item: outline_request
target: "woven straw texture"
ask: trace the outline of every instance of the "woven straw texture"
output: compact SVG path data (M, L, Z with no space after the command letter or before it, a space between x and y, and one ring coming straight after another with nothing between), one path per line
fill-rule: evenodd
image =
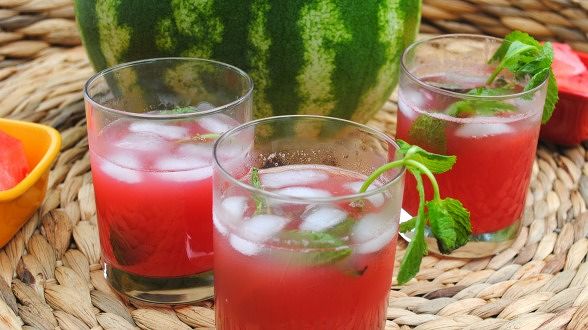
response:
M196 305L170 308L152 308L122 301L109 287L103 278L96 221L96 212L91 178L81 88L92 71L82 47L64 48L47 46L32 57L20 60L6 59L0 69L0 116L49 124L60 130L63 137L62 151L51 172L47 196L39 210L7 245L0 250L0 329L167 329L214 328L214 301L208 301ZM588 329L588 214L585 209L588 198L588 153L584 146L563 149L541 144L533 169L532 183L528 196L522 233L512 247L494 257L474 260L439 259L433 256L425 256L419 276L406 285L393 287L390 293L387 329ZM393 97L369 124L390 134L394 134L396 106ZM26 4L57 4L61 1L3 1L0 7L20 8ZM404 255L405 243L399 242L397 261ZM47 11L41 10L39 15L48 15Z
M486 34L502 37L506 34L515 29L527 32L532 35L543 40L556 40L569 43L578 50L588 52L588 0L423 0L423 23L421 27L421 32L434 33L463 33Z

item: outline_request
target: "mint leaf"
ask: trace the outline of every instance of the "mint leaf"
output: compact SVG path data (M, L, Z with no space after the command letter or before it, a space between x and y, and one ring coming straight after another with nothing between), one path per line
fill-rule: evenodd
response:
M516 40L522 43L536 47L541 47L540 43L528 34L524 32L518 31L513 31L504 38L505 42L503 42L490 59L489 63L498 63L502 61L506 54L509 48L511 43Z
M478 87L471 90L467 93L468 95L479 96L499 96L511 94L513 93L513 86L509 85L504 86L492 88L486 87Z
M129 242L129 238L124 236L120 234L118 230L111 225L109 233L109 241L115 258L118 263L123 266L127 266L135 264L148 257L148 253L146 253Z
M268 207L266 202L264 198L255 193L253 197L255 201L256 207L256 214L260 214L265 212L264 211L268 210ZM251 170L251 185L260 190L263 190L262 184L260 178L258 169L254 166Z
M466 244L471 233L470 214L457 199L445 198L447 199L434 200L427 203L429 222L432 232L436 239L440 252L444 254L448 254L452 251Z
M420 171L413 168L407 168L415 178L417 182L417 190L419 194L419 207L415 223L415 232L408 246L404 256L401 262L399 271L397 277L398 284L404 284L414 277L419 271L423 256L427 254L427 248L425 240L425 209L424 211L425 194L424 187Z
M191 137L178 140L174 142L181 143L195 143L208 142L211 140L216 140L222 134L218 133L208 133L204 134L195 134L197 135Z
M288 262L309 266L317 266L336 263L348 257L352 254L352 249L340 239L326 232L321 232L293 230L280 233L278 237L281 241L286 242L287 248L292 250L278 252L281 258L287 258ZM300 253L301 248L306 252Z
M332 227L325 231L327 233L335 237L345 237L349 235L353 226L357 223L354 219L348 217L345 220L338 224Z
M441 119L435 118L421 113L416 119L409 130L409 135L414 143L440 153L446 152L447 146L445 131L446 122Z
M399 224L399 232L404 233L405 233L414 229L416 225L417 219L417 217L414 217L409 220Z
M517 109L514 105L501 101L495 100L473 99L468 100L463 100L455 102L446 109L446 113L452 116L461 118L466 117L471 117L476 115L483 116L493 116L498 114L517 111Z
M179 114L190 113L195 112L195 108L191 106L187 106L185 107L178 107L174 109L164 110L159 111L160 114Z
M549 120L553 112L558 99L557 92L557 84L551 67L553 60L553 48L551 43L547 42L542 45L532 37L525 33L518 31L514 31L505 37L505 40L492 57L489 62L492 63L498 63L498 65L486 82L489 86L494 79L503 68L509 69L519 81L529 76L529 80L524 90L528 91L538 86L546 79L548 79L547 93L545 105L543 111L542 122L545 123Z
M405 155L405 159L411 159L416 161L422 164L429 169L432 173L444 173L452 168L456 161L456 156L448 156L432 153L427 151L420 147L415 145L412 145L402 140L399 139L396 141L399 146L399 150L398 150L401 154Z
M547 94L543 112L542 117L542 123L544 124L548 122L552 115L555 109L555 106L558 100L558 91L557 82L552 70L550 70L548 79Z

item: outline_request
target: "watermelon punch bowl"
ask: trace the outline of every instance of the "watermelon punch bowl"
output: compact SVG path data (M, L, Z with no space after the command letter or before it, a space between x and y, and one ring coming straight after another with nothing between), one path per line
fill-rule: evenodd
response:
M503 39L476 35L451 34L431 38L417 42L406 49L402 59L398 101L399 106L396 137L435 153L455 155L458 161L451 171L439 175L438 182L442 193L460 200L471 213L472 232L469 243L451 253L450 257L465 258L477 258L493 255L509 247L515 240L519 232L537 144L543 108L546 98L547 78L537 87L527 91L506 71L502 71L497 77L502 89L501 94L489 95L472 95L471 91L485 85L493 69L488 63ZM414 216L418 206L418 197L413 178L409 176L406 180L403 209ZM431 236L428 246L432 252L438 253L436 241ZM432 188L426 185L427 194L432 194Z
M313 114L344 118L366 123L384 104L397 84L400 57L404 48L414 41L418 31L421 9L421 0L382 0L368 1L346 0L249 1L233 0L200 1L196 0L174 1L168 0L152 1L136 0L114 1L75 0L75 13L84 46L95 69L100 70L117 64L141 59L174 56L209 58L239 67L250 75L255 84L254 117L259 118L277 115L302 114Z
M160 58L122 64L98 73L88 80L84 89L90 160L95 193L99 234L107 282L117 291L133 299L151 303L175 304L193 302L209 298L213 295L212 276L213 251L212 240L212 148L215 140L221 133L250 120L252 113L251 99L253 86L247 74L233 66L209 60L190 58Z
M364 193L359 193L362 184L375 169L398 158L398 146L389 136L363 125L335 118L316 116L279 116L249 122L223 134L215 144L214 157L213 192L215 296L216 327L221 330L242 329L384 329L392 276L403 188L404 168L398 168L384 172ZM252 150L246 153L232 150Z

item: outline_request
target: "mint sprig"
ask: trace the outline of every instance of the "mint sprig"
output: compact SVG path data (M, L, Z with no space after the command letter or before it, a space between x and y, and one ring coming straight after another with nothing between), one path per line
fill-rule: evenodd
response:
M505 37L505 41L500 46L492 57L489 62L498 64L487 80L486 85L490 86L498 75L503 69L507 69L512 72L516 79L520 81L528 77L529 79L523 91L532 90L548 79L547 91L547 95L542 117L542 122L545 123L549 120L553 112L558 99L557 92L557 83L554 77L551 67L553 60L553 48L550 42L546 42L542 45L532 37L526 33L518 31L513 31Z
M257 194L254 194L253 198L254 198L256 206L256 214L264 214L262 213L270 214L270 209L265 199ZM263 190L258 168L254 167L251 170L251 185L260 190Z
M428 152L420 147L412 145L402 140L397 140L399 147L398 153L404 157L388 163L376 169L365 181L358 192L364 193L377 178L392 169L404 167L415 177L419 196L419 206L417 216L400 226L400 231L404 232L415 229L414 235L403 258L397 278L400 284L404 284L418 273L423 256L427 254L427 247L425 239L425 227L428 222L435 237L440 251L447 254L466 244L471 233L470 214L459 201L451 198L441 199L439 187L434 175L447 172L452 168L456 161L456 157L432 153ZM291 247L293 251L283 251L278 253L289 262L311 266L316 266L339 263L352 255L352 249L340 238L350 231L355 222L352 218L348 218L339 225L324 232L317 232L297 230L286 231L279 234L278 238L287 243L287 247ZM429 179L433 188L433 200L426 201L422 175ZM251 171L251 184L258 189L263 189L258 169L254 167ZM269 212L267 203L262 197L254 196L256 204L256 213ZM363 273L356 270L348 273L360 276ZM296 251L302 248L311 250L303 253Z
M416 179L419 196L419 207L416 217L410 220L407 224L400 228L402 232L414 229L414 235L408 246L404 257L401 263L397 279L400 284L404 284L418 273L422 258L427 252L425 237L425 226L428 221L441 253L447 254L467 243L471 232L470 214L459 201L451 198L441 198L438 184L433 173L439 174L450 170L456 162L456 156L447 156L431 153L417 146L413 146L402 140L396 140L400 147L399 152L404 158L386 164L378 168L369 176L361 187L360 192L365 192L370 185L381 175L390 170L404 166ZM425 201L425 192L422 178L423 174L428 178L433 188L433 200Z
M292 230L280 233L279 237L280 240L287 243L287 247L293 250L281 251L281 254L285 254L283 257L288 259L288 262L300 265L313 266L318 266L336 263L346 258L352 254L352 249L339 238L327 232L320 232L296 230ZM299 253L301 249L307 250L303 253Z
M279 251L278 254L282 260L286 260L290 263L308 266L319 266L327 264L333 264L349 257L352 253L352 249L339 238L348 235L355 222L352 218L348 218L324 232L319 232L299 230L291 230L280 233L278 237L280 241L286 242L287 246L290 250ZM268 214L271 212L268 202L261 196L256 194L253 196L256 206L255 214ZM252 166L250 180L252 186L263 191L263 187L258 168ZM350 274L357 274L358 271L351 269L344 270ZM300 249L306 249L304 253L300 253Z
M523 91L529 91L539 86L547 79L547 94L542 116L542 123L548 122L555 108L558 98L557 83L551 67L554 55L552 44L546 41L543 45L526 33L518 31L513 31L505 37L504 41L495 52L489 61L489 64L496 64L495 68L486 81L484 85L470 90L465 94L473 96L498 96L512 94L512 85L508 84L499 75L504 70L509 70L519 83L526 82ZM445 131L446 121L422 113L413 123L409 131L409 135L414 143L425 146L438 152L446 153L446 144ZM503 113L516 111L516 106L500 100L468 98L451 104L445 111L447 115L458 117L471 117L476 115L487 116L499 115Z

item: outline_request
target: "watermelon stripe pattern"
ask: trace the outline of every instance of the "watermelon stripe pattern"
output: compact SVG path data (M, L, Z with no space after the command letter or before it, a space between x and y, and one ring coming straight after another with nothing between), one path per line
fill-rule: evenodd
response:
M289 114L317 114L333 116L365 122L382 106L397 82L399 60L403 49L414 40L417 32L421 6L421 0L195 0L76 0L76 13L88 55L97 70L123 62L151 57L183 56L211 58L232 64L247 71L254 81L256 117Z

